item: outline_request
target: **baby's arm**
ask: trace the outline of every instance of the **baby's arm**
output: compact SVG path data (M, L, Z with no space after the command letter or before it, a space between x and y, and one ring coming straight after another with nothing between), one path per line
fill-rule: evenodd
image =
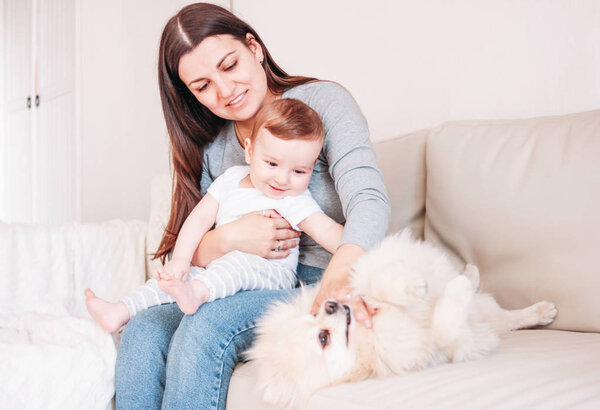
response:
M194 208L185 220L177 238L172 257L165 265L164 269L158 273L165 274L173 278L180 279L187 277L190 269L191 260L198 245L203 236L211 229L215 222L219 205L216 199L208 193L207 193Z
M322 212L315 212L298 224L299 228L314 239L315 241L329 252L333 254L337 249L341 240L344 227Z

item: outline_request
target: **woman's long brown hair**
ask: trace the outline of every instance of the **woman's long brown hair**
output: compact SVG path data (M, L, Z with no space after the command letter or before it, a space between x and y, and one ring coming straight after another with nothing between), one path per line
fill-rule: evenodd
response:
M204 147L213 141L226 122L199 103L179 77L178 68L181 57L190 52L208 36L229 34L247 46L246 37L249 32L261 46L264 54L263 67L265 71L269 90L277 95L289 88L315 80L313 78L289 75L276 64L258 34L247 24L225 9L215 5L204 3L196 3L183 8L167 22L162 34L159 51L158 72L160 94L163 111L170 140L170 150L174 173L170 217L164 233L154 258L160 258L163 264L167 256L174 248L177 236L186 218L202 196L200 190Z

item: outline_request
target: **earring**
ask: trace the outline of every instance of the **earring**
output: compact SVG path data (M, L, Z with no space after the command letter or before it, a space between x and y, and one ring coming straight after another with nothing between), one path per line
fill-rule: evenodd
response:
M262 66L263 62L263 58L261 58L263 57L259 58L259 62Z

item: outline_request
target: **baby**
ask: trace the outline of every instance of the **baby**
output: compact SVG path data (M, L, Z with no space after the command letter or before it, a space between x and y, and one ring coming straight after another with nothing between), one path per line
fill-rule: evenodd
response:
M235 166L228 169L210 185L206 194L187 217L179 233L171 258L162 269L154 272L152 279L121 301L112 303L99 298L89 289L85 290L87 308L93 319L109 332L115 332L124 325L138 312L151 306L176 302L184 314L193 314L202 304L246 290L294 288L296 282L295 273L299 251L297 247L291 249L290 255L282 259L265 259L256 255L233 251L211 262L205 269L189 265L201 239L214 225L218 226L231 222L248 213L261 210L274 209L296 229L304 231L329 252L334 253L341 241L343 226L324 214L307 189L315 163L323 145L324 129L319 114L297 99L279 99L262 107L257 114L251 137L244 140L246 166Z

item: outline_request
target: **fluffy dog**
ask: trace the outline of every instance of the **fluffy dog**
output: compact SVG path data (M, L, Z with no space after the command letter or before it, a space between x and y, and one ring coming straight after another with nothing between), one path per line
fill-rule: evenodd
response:
M317 389L336 384L373 377L381 377L413 371L443 363L465 361L481 358L497 348L501 334L510 330L550 324L558 312L552 303L543 301L520 310L503 310L490 295L476 292L479 282L479 272L475 266L468 264L463 273L456 270L444 253L430 244L413 239L408 229L401 233L389 237L357 261L351 283L356 292L369 304L379 310L373 318L373 326L370 331L353 319L351 308L332 300L323 304L317 315L308 314L317 288L305 288L299 297L289 303L281 302L273 305L259 324L257 340L246 356L257 361L258 372L257 383L265 401L284 406L302 405Z

